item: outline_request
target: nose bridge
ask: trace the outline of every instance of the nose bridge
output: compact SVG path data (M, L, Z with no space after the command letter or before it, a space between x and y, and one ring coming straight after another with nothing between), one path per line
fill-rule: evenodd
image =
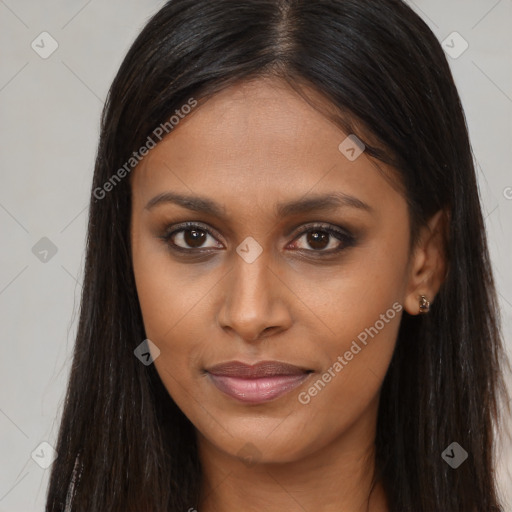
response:
M235 258L233 271L229 273L229 277L225 292L225 296L218 319L221 327L230 329L246 340L255 340L268 328L284 328L288 326L290 318L288 310L281 296L281 289L278 280L268 265L268 258L262 255L250 264L237 254Z
M236 262L232 277L233 281L232 286L232 292L237 298L239 302L244 301L252 302L255 305L259 304L260 308L263 304L262 295L266 294L270 292L269 287L270 281L269 274L272 274L268 266L267 259L262 256L253 262L248 263L241 258Z

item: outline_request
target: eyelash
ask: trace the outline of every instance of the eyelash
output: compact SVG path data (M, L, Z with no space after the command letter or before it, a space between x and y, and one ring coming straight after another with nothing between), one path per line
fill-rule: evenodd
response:
M292 243L296 242L309 233L319 232L326 233L330 236L336 238L340 244L338 248L326 250L322 249L317 250L313 249L294 249L297 251L315 255L320 254L331 255L336 254L354 245L356 240L350 233L345 230L333 227L327 224L319 223L313 223L294 237ZM169 247L172 250L180 253L189 255L201 253L205 254L217 249L212 247L202 248L184 248L177 245L172 241L172 237L179 233L196 230L206 233L218 241L215 234L212 230L201 224L192 222L188 222L176 226L172 226L164 235L160 237Z

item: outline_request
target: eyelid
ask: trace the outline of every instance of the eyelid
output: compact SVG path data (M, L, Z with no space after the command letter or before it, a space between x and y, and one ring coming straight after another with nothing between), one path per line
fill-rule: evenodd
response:
M218 242L225 247L225 244L220 239L222 238L215 229L199 221L188 221L169 226L161 237L164 241L173 246L174 249L181 250L187 252L215 249L210 247L202 248L195 248L185 249L174 244L169 239L178 232L186 231L188 229L198 228L214 238Z
M297 235L294 235L294 241L297 236L307 233L316 229L320 230L324 230L328 232L334 232L342 236L349 238L353 238L353 235L347 230L343 228L329 223L323 222L309 222L311 223L301 224L290 232Z
M302 224L298 233L294 235L293 240L289 243L293 244L303 236L308 233L316 230L325 232L337 239L342 246L334 249L324 250L302 249L296 249L296 250L310 253L321 254L331 254L342 251L345 248L354 244L356 239L348 230L325 222L311 222L313 223Z
M294 249L297 251L320 254L330 254L338 252L351 245L355 242L355 237L346 229L324 222L309 222L311 223L301 224L291 231L285 236L294 236L290 244L295 242L306 234L315 230L324 231L337 239L341 244L340 248L326 250L300 249ZM188 229L198 228L214 238L225 248L225 243L220 240L222 238L216 229L212 228L208 225L199 221L188 221L169 226L165 231L161 238L175 250L187 253L216 250L219 248L206 247L192 248L186 249L171 242L170 238L177 233L184 231Z

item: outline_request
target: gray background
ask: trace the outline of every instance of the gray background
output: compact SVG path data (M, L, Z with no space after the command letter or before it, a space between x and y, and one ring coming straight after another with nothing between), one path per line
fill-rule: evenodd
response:
M0 253L0 297L2 357L0 361L0 512L43 510L49 469L40 468L31 455L44 440L51 445L56 437L76 328L76 316L81 285L87 211L101 108L109 86L129 46L146 21L165 2L145 0L47 0L0 0L0 119L1 161L0 222L3 244ZM450 35L456 30L470 47L457 58L449 57L467 116L475 156L503 318L503 327L509 353L512 353L512 269L510 265L512 248L512 171L512 0L419 0L409 2L434 31L440 41L446 40L446 50L458 55L464 47L463 39ZM512 511L512 450L509 438L504 439L500 448L499 476L509 503L507 511ZM34 40L39 52L51 50L49 36L38 36L45 30L57 41L58 49L45 60L30 46ZM48 243L40 239L47 237L58 251L43 253ZM49 448L38 448L40 458L48 456Z

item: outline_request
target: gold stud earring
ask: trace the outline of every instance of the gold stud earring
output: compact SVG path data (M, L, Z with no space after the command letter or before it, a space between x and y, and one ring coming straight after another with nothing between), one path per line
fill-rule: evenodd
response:
M421 295L419 298L419 313L421 314L425 314L429 312L430 308L430 303L427 299L425 295Z

